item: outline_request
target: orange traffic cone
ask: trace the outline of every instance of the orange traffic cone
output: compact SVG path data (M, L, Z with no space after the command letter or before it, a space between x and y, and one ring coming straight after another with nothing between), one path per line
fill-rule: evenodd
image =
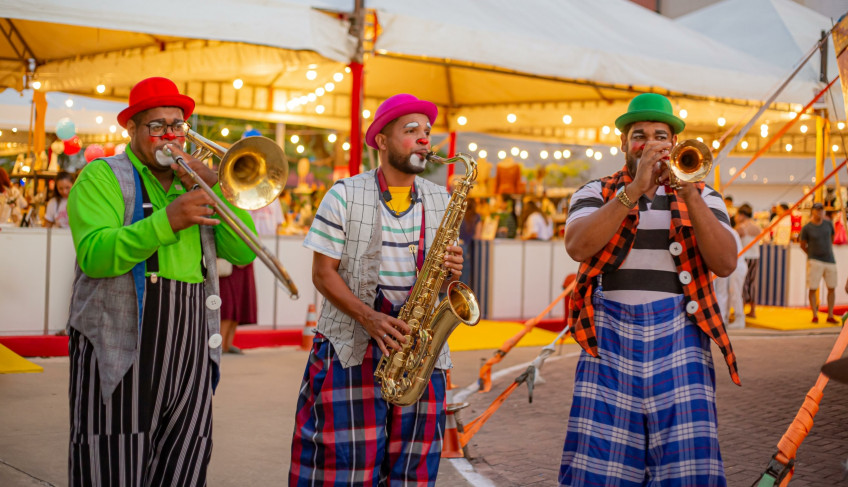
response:
M313 304L309 304L305 325L302 332L301 350L309 350L312 348L312 344L315 334L316 321L317 319L315 305Z
M465 452L458 429L459 420L456 413L460 410L470 405L467 403L451 403L453 394L449 389L446 392L446 423L441 456L443 458L461 458L465 456Z
M446 369L446 390L451 390L460 387L453 383L452 384L450 370L449 368L447 371Z

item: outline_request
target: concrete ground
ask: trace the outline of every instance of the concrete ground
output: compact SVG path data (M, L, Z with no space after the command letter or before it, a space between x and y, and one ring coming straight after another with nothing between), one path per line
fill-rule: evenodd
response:
M723 362L716 358L720 440L729 486L749 486L757 479L814 381L836 338L836 330L792 334L743 330L730 333L739 360L742 389L732 385ZM223 365L224 376L214 400L214 449L209 474L209 486L285 485L297 393L307 353L290 348L248 350L244 356L225 355ZM533 404L527 402L526 387L522 385L473 437L469 447L471 463L442 461L438 486L494 485L499 486L554 485L559 467L578 348L568 344L548 360L542 372L546 382L535 387ZM33 359L45 368L43 373L0 375L0 486L66 486L68 413L67 396L68 363L66 358ZM832 382L827 386L815 426L799 450L794 486L846 485L844 464L848 455L848 386ZM538 352L538 348L517 348L495 367L494 391L484 394L453 391L471 406L459 413L465 423L478 416ZM463 387L474 383L481 363L492 356L492 350L454 352L453 382ZM471 481L458 472L463 469L473 469Z

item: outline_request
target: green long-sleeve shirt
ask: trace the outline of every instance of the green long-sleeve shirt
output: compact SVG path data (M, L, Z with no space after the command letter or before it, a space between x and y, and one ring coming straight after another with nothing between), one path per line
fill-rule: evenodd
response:
M165 278L192 283L202 282L203 278L200 263L202 255L199 226L195 225L174 234L167 217L166 206L186 191L181 182L176 178L167 193L151 171L135 156L127 144L126 152L130 160L138 171L147 190L153 207L153 215L128 226L124 226L125 202L118 182L112 170L104 160L95 160L87 165L72 188L67 205L70 225L79 265L84 273L93 278L114 277L128 273L136 263L144 261L158 250L159 275ZM218 256L238 265L250 263L256 256L226 223L215 226L215 238ZM252 231L255 227L249 213L226 203ZM221 197L220 186L216 184L212 190Z

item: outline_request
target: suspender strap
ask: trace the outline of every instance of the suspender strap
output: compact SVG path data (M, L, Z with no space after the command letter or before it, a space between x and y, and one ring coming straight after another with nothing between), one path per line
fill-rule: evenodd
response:
M139 262L132 268L131 272L136 290L138 310L138 326L140 331L143 314L143 305L145 286L145 262ZM132 224L144 218L143 199L148 196L141 181L137 170L133 165L133 175L135 187L135 197Z

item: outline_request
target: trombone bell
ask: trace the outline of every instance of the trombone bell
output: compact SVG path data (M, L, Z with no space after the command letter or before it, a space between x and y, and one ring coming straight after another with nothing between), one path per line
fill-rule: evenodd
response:
M221 159L219 167L219 183L225 198L237 207L248 210L255 210L266 206L279 196L284 188L288 175L288 164L280 147L270 139L262 137L248 137L235 143Z

